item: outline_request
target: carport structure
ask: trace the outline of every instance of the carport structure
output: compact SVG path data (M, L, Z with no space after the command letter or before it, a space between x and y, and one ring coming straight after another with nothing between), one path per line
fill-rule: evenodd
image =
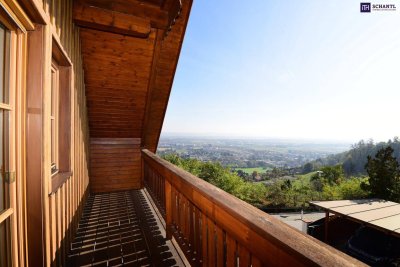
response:
M370 226L392 235L400 236L400 204L395 202L378 199L363 199L359 200L349 200L327 201L311 201L310 204L322 209L325 211L325 241L328 240L329 217L331 213L337 215L344 217L362 224Z

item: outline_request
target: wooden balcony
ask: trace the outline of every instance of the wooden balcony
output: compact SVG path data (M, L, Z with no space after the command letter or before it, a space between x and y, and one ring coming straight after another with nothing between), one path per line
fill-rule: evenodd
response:
M130 262L140 265L168 266L182 263L169 240L178 245L191 266L358 266L362 263L296 230L267 214L160 158L147 150L142 150L144 182L145 189L141 190L102 194L91 196L86 206L70 255L70 259L82 265L107 262L112 265ZM150 202L156 206L156 212L152 212ZM159 214L162 223L158 223L155 214Z
M197 266L354 266L362 263L288 226L250 205L161 159L152 153L156 151L193 0L7 0L0 6L2 26L11 34L10 49L4 57L11 60L4 69L10 68L5 75L10 98L2 107L4 111L3 139L3 172L7 169L8 179L2 181L5 190L0 197L9 202L9 207L0 211L0 230L8 235L0 234L0 266L125 266L134 265L167 266L188 264Z
M74 239L71 244L71 248L67 260L67 266L185 266L171 241L165 239L165 233L164 228L152 205L145 190L131 190L125 191L96 194L91 195L87 201Z
M164 160L147 150L142 150L144 189L94 194L88 198L67 258L67 266L250 266L362 266L362 263L309 236L304 234L248 204Z

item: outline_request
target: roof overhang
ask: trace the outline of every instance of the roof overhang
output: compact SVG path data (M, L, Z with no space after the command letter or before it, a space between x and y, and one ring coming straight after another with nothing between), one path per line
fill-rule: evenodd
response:
M74 4L74 22L81 27L80 33L85 82L85 87L88 111L90 138L141 138L141 146L155 152L158 143L181 48L191 8L192 0L76 0Z

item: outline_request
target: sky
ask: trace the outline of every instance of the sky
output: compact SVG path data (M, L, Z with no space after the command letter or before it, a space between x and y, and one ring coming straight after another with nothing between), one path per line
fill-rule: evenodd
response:
M338 0L323 1L317 0L254 0L250 2L243 0L194 0L163 127L162 135L170 134L239 137L308 139L354 141L372 138L377 141L385 141L400 134L400 2L393 0L386 1L397 5L397 11L377 11L370 13L360 13L360 1Z

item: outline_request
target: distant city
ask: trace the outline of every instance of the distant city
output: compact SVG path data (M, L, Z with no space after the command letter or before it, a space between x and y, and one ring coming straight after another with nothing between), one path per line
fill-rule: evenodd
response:
M203 161L219 161L223 166L239 168L253 168L257 167L270 168L293 168L302 166L308 162L334 154L340 153L350 149L351 144L347 143L341 143L315 142L299 140L261 139L248 139L240 138L234 139L227 138L207 137L162 136L160 140L157 152L161 156L167 154L175 153L184 158L194 158Z

